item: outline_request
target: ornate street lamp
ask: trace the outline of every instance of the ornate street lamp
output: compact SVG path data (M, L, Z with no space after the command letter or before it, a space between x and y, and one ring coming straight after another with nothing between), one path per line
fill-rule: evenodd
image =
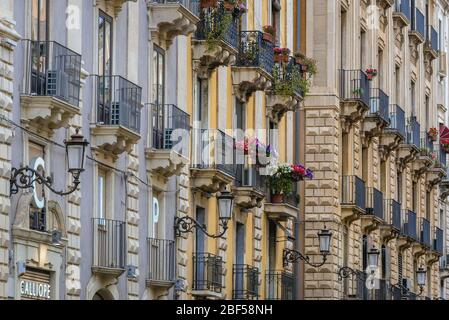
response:
M424 287L426 284L426 276L427 272L424 268L420 267L417 271L416 269L416 275L417 283L420 289L420 291L418 295L419 296L423 293L424 289Z
M220 233L215 235L208 233L204 225L201 224L194 219L190 217L186 216L180 218L175 216L175 230L178 236L179 236L183 233L191 232L194 228L198 228L200 230L209 237L214 238L219 238L223 236L226 232L228 228L228 223L232 216L234 204L234 195L229 191L225 190L220 192L220 195L217 196L219 218L222 229Z
M325 229L319 231L317 235L318 235L320 248L320 252L322 256L322 262L318 263L319 264L314 264L310 262L310 257L304 255L298 251L293 249L284 249L283 256L284 266L290 263L294 263L298 261L298 260L302 260L309 265L313 267L320 267L325 264L327 260L327 256L330 251L330 245L332 234L329 230Z
M19 168L12 168L10 182L10 195L17 194L20 188L21 189L33 188L36 182L44 185L54 193L63 196L70 194L75 191L80 183L80 175L84 170L85 151L86 147L89 143L82 136L77 128L76 132L68 141L64 140L65 147L68 166L68 170L72 175L73 178L72 185L68 191L61 191L55 190L52 186L53 181L50 176L45 177L45 172L40 173L38 168L31 168L27 166ZM43 162L39 164L43 166Z
M373 245L373 247L369 250L367 254L368 256L368 262L370 267L374 267L377 268L380 253L378 249ZM340 280L346 278L347 278L352 275L356 275L361 273L359 272L361 271L355 270L347 266L343 267L341 267L338 272L339 278ZM374 272L374 269L370 269L373 270L370 272ZM364 271L363 273L365 275L366 275Z

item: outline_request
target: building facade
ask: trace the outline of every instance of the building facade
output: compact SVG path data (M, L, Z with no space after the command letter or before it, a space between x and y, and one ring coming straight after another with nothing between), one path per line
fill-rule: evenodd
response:
M440 277L439 258L445 251L446 217L446 156L443 135L447 121L447 3L443 1L330 1L323 3L307 1L307 39L306 54L318 60L319 70L303 110L305 142L304 152L306 165L315 171L315 180L305 182L305 199L304 203L306 242L308 234L321 227L319 221L326 220L334 235L333 247L326 266L320 269L305 267L305 298L335 299L446 298L446 285L444 277ZM369 254L372 247L380 252L376 283L369 281ZM417 279L425 271L425 284Z
M0 298L18 299L378 299L449 298L446 270L446 251L448 214L445 140L448 96L447 81L448 20L447 1L369 0L340 1L284 0L134 0L8 0L0 2L0 168ZM74 189L64 148L65 141L78 131L89 142L80 184ZM11 176L26 165L51 178L51 188L40 184L15 190ZM299 178L276 185L271 175L277 164L298 164ZM229 191L234 196L231 219L223 218L225 206L220 202ZM318 234L332 231L329 254L324 250ZM304 254L299 261L286 261L286 252ZM372 252L379 252L377 268L371 265ZM425 283L418 282L418 271L425 270Z

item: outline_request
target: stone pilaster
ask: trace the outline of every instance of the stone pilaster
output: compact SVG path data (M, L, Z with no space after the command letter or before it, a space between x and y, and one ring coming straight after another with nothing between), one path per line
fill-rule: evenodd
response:
M127 210L126 214L127 224L127 238L128 242L127 251L127 265L138 267L139 265L139 251L140 247L139 240L139 223L140 219L139 210L139 203L138 199L139 195L139 181L134 177L128 175L127 184ZM145 277L145 275L139 275L138 271L135 278L127 277L128 297L129 300L134 300L139 299L139 287L138 282L140 277ZM128 157L128 162L127 171L138 177L139 160L138 159L138 147L136 144Z
M339 170L338 166L339 160L339 116L337 106L338 100L329 101L325 98L319 97L312 97L306 103L304 111L306 125L305 130L305 165L314 171L314 179L305 181L306 196L305 201L305 253L311 257L312 262L321 262L317 232L326 226L333 234L332 241L327 263L319 269L305 265L305 299L338 299L340 288L337 273L343 251L341 250L342 229L340 221L339 198L338 190L339 182Z
M187 266L189 257L187 253L188 247L188 239L189 233L183 233L176 237L177 243L176 262L177 260L177 279L185 284L178 291L179 299L187 299L187 293L185 289L188 287L188 275ZM176 213L178 217L183 217L188 215L190 209L189 200L189 170L187 165L182 170L179 176L179 182L178 187L179 191L178 206L178 210Z
M8 251L10 235L9 232L9 214L11 205L9 194L9 180L11 172L11 144L13 136L11 126L5 121L0 121L0 299L4 299L8 297L7 287L7 282L9 270L9 256ZM15 30L15 23L11 17L4 17L0 16L0 116L11 120L13 104L12 98L13 90L13 51L20 37ZM1 14L5 14L2 5L0 5Z

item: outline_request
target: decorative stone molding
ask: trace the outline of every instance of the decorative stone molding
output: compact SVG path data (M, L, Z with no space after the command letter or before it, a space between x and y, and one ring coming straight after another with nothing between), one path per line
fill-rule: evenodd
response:
M414 176L417 177L421 176L424 173L429 169L433 162L431 158L429 156L425 155L419 155L412 163L412 167L414 172Z
M381 117L377 115L370 114L365 117L362 126L363 124L363 130L362 130L364 135L370 137L380 137L382 134L384 130L388 125L389 123Z
M398 149L397 152L397 163L399 167L399 171L402 171L408 163L412 162L418 155L419 151L417 147L413 145L409 144L400 144Z
M232 190L235 196L235 204L244 209L261 208L262 206L262 202L265 197L265 193L253 187L234 187Z
M277 221L286 221L290 218L296 219L298 216L299 212L299 208L293 206L289 204L283 203L270 203L266 202L264 205L264 211L269 219L271 219Z
M206 193L216 193L224 188L234 180L235 178L217 169L213 168L207 168L203 169L195 168L190 168L191 178L191 186L196 189L198 189Z
M189 159L182 155L172 150L158 150L151 148L145 150L147 162L147 166L148 170L155 174L158 174L166 179L171 176L179 174L182 168L188 164Z
M94 0L94 6L101 5L101 4L105 6L106 10L110 11L108 10L112 9L113 11L116 18L122 9L124 4L129 1L136 2L138 1L136 0Z
M276 121L279 121L286 112L290 111L294 111L298 109L299 99L295 97L291 96L286 96L276 95L272 93L266 95L267 116Z
M393 130L386 128L381 132L381 133L379 137L379 146L385 149L386 153L389 153L398 149L401 143L403 142L404 138L397 130Z
M241 102L246 102L252 94L257 91L264 91L271 87L272 76L262 69L257 67L238 67L232 66L232 78L234 90L234 94Z
M68 129L70 120L75 116L80 114L80 109L76 106L74 106L55 97L49 96L34 96L22 95L20 99L22 108L22 122L33 129L38 132L45 132L50 136L58 129L63 127Z
M349 132L353 125L364 119L365 116L369 109L369 107L362 103L355 101L341 101L340 104L341 108L340 117L342 128L345 133Z
M202 40L196 40L192 40L193 48L193 67L197 74L199 78L204 79L208 79L212 71L216 68L220 66L229 66L234 64L236 60L237 50L223 41L219 41L216 45L211 48L208 47L206 41Z
M363 214L360 216L361 220L361 228L363 233L367 235L369 235L370 234L376 230L378 230L383 223L382 219L372 214Z
M177 2L161 3L150 1L147 3L149 20L151 24L149 27L153 40L160 44L164 43L167 49L172 43L174 38L180 35L188 36L194 33L196 29L196 25L200 19L181 3Z
M93 125L91 128L92 141L91 142L92 147L100 150L106 154L116 158L121 154L125 152L129 153L140 138L140 135L122 126L118 125Z

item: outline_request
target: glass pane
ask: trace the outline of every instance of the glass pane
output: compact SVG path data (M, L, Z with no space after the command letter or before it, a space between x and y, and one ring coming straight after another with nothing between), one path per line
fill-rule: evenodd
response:
M99 19L99 25L98 44L98 60L99 70L98 68L99 75L104 75L104 68L103 64L104 58L104 22L105 22L102 16L100 14Z

